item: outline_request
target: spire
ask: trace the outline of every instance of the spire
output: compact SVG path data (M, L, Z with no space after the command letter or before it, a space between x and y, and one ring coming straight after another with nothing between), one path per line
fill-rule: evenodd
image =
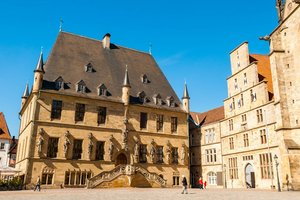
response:
M190 99L188 91L186 82L185 81L184 90L184 91L182 99Z
M40 58L39 56L39 58L36 68L34 72L44 72L44 71L43 64L44 66L43 59L43 52L41 48Z
M29 92L28 83L27 83L23 94L22 98L27 98L29 96Z
M132 87L130 85L128 71L127 65L126 64L126 68L125 75L123 85L125 87Z

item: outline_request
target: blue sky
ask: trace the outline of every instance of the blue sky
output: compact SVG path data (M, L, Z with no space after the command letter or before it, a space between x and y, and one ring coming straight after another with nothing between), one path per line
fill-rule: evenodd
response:
M192 0L183 1L179 0L153 0L149 1L137 0L87 0L83 1L75 0L35 0L23 1L12 0L0 2L0 20L1 24L0 39L0 69L2 90L0 101L0 111L4 112L11 134L18 135L19 123L18 115L20 108L22 94L27 82L31 87L33 80L33 73L42 45L46 60L58 34L60 17L64 22L62 30L97 39L102 39L103 35L108 32L112 35L111 39L112 43L143 51L148 51L150 42L152 46L152 54L160 66L179 97L182 96L184 80L187 82L191 99L191 111L203 112L223 105L223 101L227 96L227 86L226 79L230 74L229 52L244 41L248 41L251 53L267 54L269 52L268 43L258 40L258 36L263 36L270 33L277 26L277 18L275 6L275 0L254 0L248 1L234 0L228 1L218 0L214 1Z

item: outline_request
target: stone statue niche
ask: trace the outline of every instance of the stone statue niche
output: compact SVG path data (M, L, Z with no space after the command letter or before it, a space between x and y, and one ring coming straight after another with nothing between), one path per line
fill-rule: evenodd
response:
M171 145L169 140L167 141L166 150L166 156L167 164L171 164Z
M111 162L113 160L114 146L113 139L113 135L111 135L109 141L110 139L109 149L108 153L109 151L109 158Z
M64 140L63 149L64 153L64 157L67 158L67 155L69 147L71 144L71 142L69 138L70 137L70 133L71 132L67 131L64 136L65 136Z
M39 155L40 156L41 156L43 144L44 144L44 139L43 135L44 137L44 132L43 128L40 128L39 133L38 131L39 138L38 136L37 142L36 144Z
M88 137L89 141L88 147L87 151L88 149L88 156L90 160L92 159L93 145L94 147L93 141L93 137L92 133L89 133Z
M182 164L185 164L186 157L186 153L185 144L183 141L181 149L181 160Z
M155 161L156 150L155 147L155 143L153 139L152 139L151 143L151 147L149 152L151 161L153 163L155 163L156 159Z
M134 148L134 154L133 152L134 156L134 161L135 163L139 163L139 158L140 150L140 146L138 138L134 136L135 145Z

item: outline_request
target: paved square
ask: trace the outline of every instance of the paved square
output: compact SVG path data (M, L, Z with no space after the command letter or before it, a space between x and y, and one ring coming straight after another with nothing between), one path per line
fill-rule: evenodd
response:
M207 200L253 200L251 199L260 200L300 200L300 192L280 192L263 190L227 189L229 190L221 189L208 189L202 191L198 189L189 189L189 194L181 194L181 189L164 189L142 188L119 188L115 189L63 189L43 190L40 192L34 192L29 190L25 191L18 191L0 192L0 200L81 200L85 199L92 200L123 200L127 199L132 200L180 200L200 199Z

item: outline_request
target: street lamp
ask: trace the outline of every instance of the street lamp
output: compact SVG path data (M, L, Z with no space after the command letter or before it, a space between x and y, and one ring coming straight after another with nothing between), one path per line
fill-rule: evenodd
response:
M276 167L277 177L278 191L279 192L281 192L280 184L279 179L278 167L279 163L278 162L278 158L276 154L275 153L274 158Z
M225 181L224 186L227 190L227 186L226 173L226 164L222 165L224 166L224 177Z

